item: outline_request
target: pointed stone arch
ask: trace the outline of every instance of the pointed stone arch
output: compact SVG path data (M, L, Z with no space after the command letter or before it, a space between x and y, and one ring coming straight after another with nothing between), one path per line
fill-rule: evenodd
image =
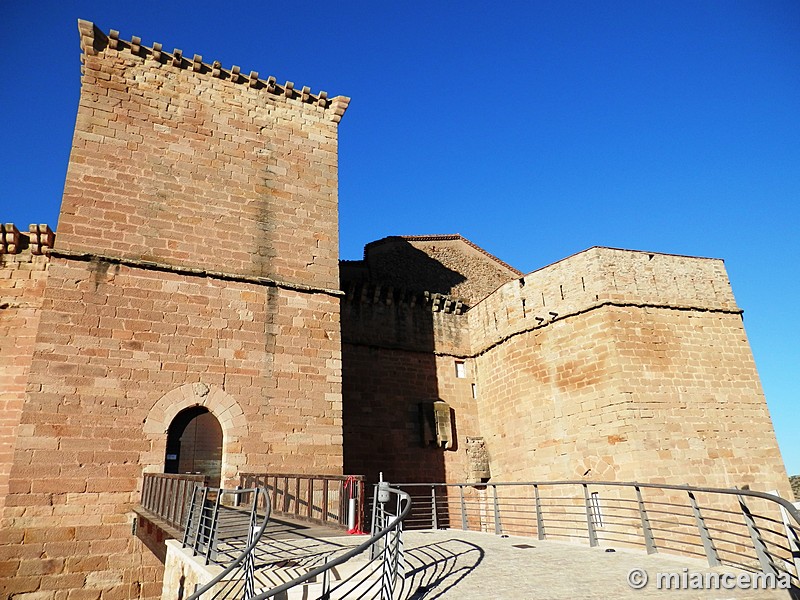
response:
M170 391L160 398L149 411L144 423L144 433L151 446L142 456L143 472L163 472L168 430L174 418L185 409L196 406L203 406L216 417L223 431L222 486L227 487L238 483L237 476L243 469L246 456L242 453L241 444L248 431L247 421L243 411L235 399L219 387L202 383L184 384Z

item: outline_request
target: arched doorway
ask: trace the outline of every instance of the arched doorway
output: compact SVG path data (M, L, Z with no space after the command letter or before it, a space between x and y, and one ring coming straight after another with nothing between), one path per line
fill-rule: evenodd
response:
M164 469L164 473L200 473L208 477L210 487L219 487L221 477L223 436L221 424L208 409L202 406L193 406L178 413L172 421L168 429Z

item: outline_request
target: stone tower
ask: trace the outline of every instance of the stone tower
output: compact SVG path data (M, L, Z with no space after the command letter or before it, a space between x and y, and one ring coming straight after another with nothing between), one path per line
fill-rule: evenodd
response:
M337 127L350 99L247 73L174 50L143 46L138 36L124 42L113 29L107 36L90 22L79 21L82 67L81 95L56 240L49 257L6 244L3 265L19 295L15 307L0 312L0 326L15 336L1 360L4 444L0 466L2 571L7 593L83 589L86 598L113 592L115 598L160 596L160 564L131 534L131 506L138 501L143 471L164 471L169 425L188 409L211 414L223 432L216 476L229 485L240 470L342 473L341 367L338 282Z

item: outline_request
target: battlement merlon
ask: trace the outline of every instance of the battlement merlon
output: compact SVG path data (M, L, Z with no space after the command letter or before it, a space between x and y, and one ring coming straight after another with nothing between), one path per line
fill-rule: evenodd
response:
M47 224L31 224L27 232L21 231L12 223L0 224L0 255L17 255L27 250L31 255L48 255L53 246L56 235Z
M154 42L152 46L142 45L140 36L132 36L130 40L119 39L119 31L111 29L107 35L92 22L79 19L78 24L83 63L85 56L95 56L109 49L119 52L127 52L134 56L152 60L180 69L190 69L197 73L247 86L254 89L263 89L275 96L283 97L290 101L297 101L308 104L315 104L325 109L331 121L339 124L350 103L350 97L338 96L329 99L326 91L320 91L314 94L308 86L296 86L292 81L286 81L283 85L278 84L275 77L270 76L266 79L260 79L258 71L252 71L248 74L243 73L238 65L234 65L229 69L224 69L219 61L204 63L201 55L194 54L191 59L185 58L182 50L175 48L172 53L162 50L162 43Z

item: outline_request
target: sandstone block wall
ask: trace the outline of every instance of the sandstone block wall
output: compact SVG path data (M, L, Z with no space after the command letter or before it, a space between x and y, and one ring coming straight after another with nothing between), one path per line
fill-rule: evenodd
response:
M307 88L295 91L290 83L279 87L273 79L264 80L226 70L197 56L191 59L177 51L170 53L107 37L90 23L80 22L83 68L82 89L58 232L60 250L104 254L241 275L260 276L329 288L338 288L337 124L349 100L343 97L328 99L324 92L312 95Z
M604 248L592 248L505 284L470 310L470 327L474 352L478 353L518 332L542 326L552 321L609 303L660 306L668 305L677 308L739 312L722 261L716 260Z
M661 482L724 487L749 485L754 489L788 491L785 472L738 308L722 261L594 247L525 276L511 279L469 308L432 314L387 300L392 294L372 294L380 285L353 287L360 303L347 298L343 305L345 432L345 463L370 475L392 458L369 450L380 442L400 458L393 468L404 479L422 480L440 472L449 481L465 481L466 437L484 437L492 478L497 481L576 479ZM410 425L417 400L436 396L454 405L458 450L434 461L414 450L420 433ZM363 264L344 263L343 276L381 281L370 260L371 249ZM453 362L464 361L468 378L452 380ZM467 283L470 276L442 265L427 272L454 272ZM389 279L414 278L412 269ZM417 471L403 466L417 462ZM366 424L381 423L376 431ZM428 259L438 261L429 248Z
M45 286L48 256L41 253L41 249L29 244L30 236L17 230L12 224L1 224L0 247L0 515L9 491L8 478L13 460L16 441L33 351Z
M9 356L0 376L14 379L3 399L12 409L1 427L17 430L3 511L0 571L5 577L0 595L35 592L56 597L152 598L160 595L162 566L131 532L131 507L138 502L143 471L163 471L167 431L173 418L184 408L203 404L220 422L223 432L222 485L236 485L240 470L342 474L341 352L338 279L336 127L348 101L265 79L171 53L101 33L91 23L80 22L83 68L82 91L57 238L44 283L24 282L21 273L33 274L40 264L18 260L3 270L5 280L31 298L33 314L0 312L0 327L14 327L20 357Z
M472 394L472 367L465 365L465 378L456 377L455 358L469 352L469 333L463 303L437 293L416 293L386 285L344 281L346 293L341 304L344 419L344 464L346 472L365 475L369 481L377 481L380 471L389 482L423 482L465 479L469 473L465 436L478 436L477 410ZM450 405L454 446L446 449L426 443L420 407L441 399Z
M343 396L347 399L344 406L344 462L346 471L365 475L369 481L377 481L379 470L385 479L394 482L426 482L463 481L469 478L469 459L467 452L466 436L480 436L477 408L471 394L472 378L457 378L453 358L426 353L343 343ZM420 404L444 400L451 408L454 445L447 449L425 442L423 425L420 420ZM467 365L468 374L472 367Z
M456 299L438 294L427 294L410 292L388 286L345 283L346 292L341 305L343 338L345 343L409 350L420 352L458 355L470 353L469 330L464 326L468 323L462 312L467 308Z
M598 248L594 248L503 286L468 313L473 351L476 355L480 421L490 455L493 475L505 480L589 478L679 483L726 487L748 485L759 490L787 490L785 472L742 322L722 261Z

